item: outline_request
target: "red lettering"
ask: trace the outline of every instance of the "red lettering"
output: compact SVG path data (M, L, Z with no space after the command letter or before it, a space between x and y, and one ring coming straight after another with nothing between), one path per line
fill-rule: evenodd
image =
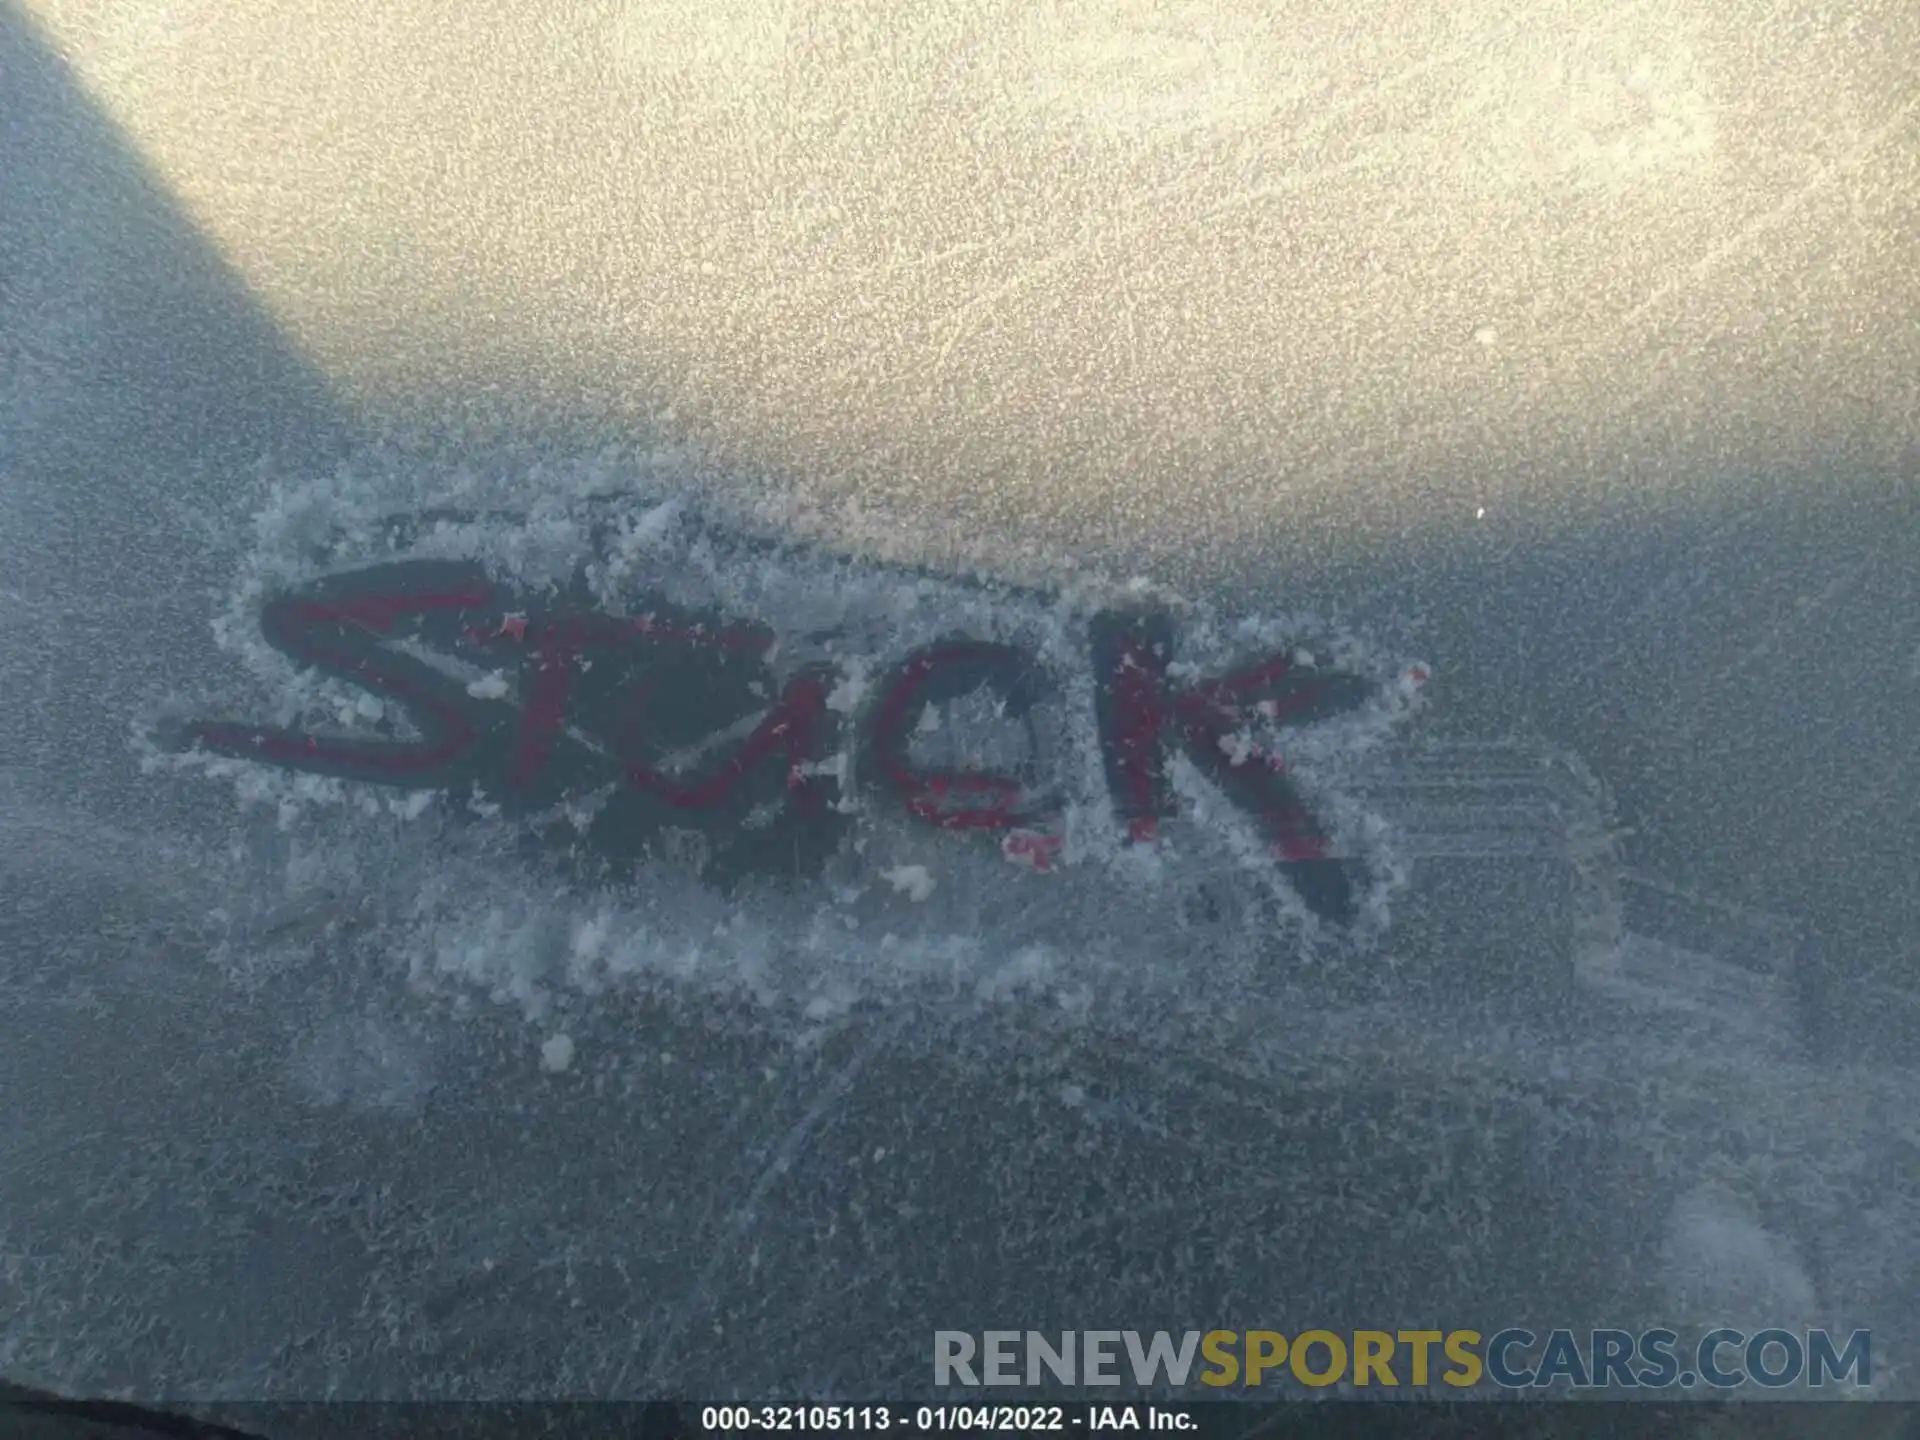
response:
M511 782L524 788L539 776L566 727L569 695L588 651L615 651L641 642L733 653L760 654L771 648L774 636L764 629L672 623L651 614L628 619L571 613L530 626L521 616L519 625L471 638L483 641L511 638L530 642L526 709L513 753ZM812 669L796 676L750 735L712 773L691 782L629 757L619 762L625 782L680 809L701 810L724 806L741 780L776 749L787 754L789 801L809 813L828 804L827 781L811 773L810 765L825 758L824 744L831 731L826 699L832 688L831 677ZM629 751L640 738L637 728L613 739L622 751Z
M710 775L687 784L655 768L629 761L624 771L628 783L681 809L708 809L724 804L734 789L764 758L778 750L786 754L788 802L803 813L818 813L830 802L831 780L813 772L812 766L824 758L831 718L826 704L833 678L824 671L808 669L791 680L778 701L749 736Z
M267 605L261 621L264 638L286 654L401 703L429 740L421 744L322 737L279 728L203 721L188 728L187 739L219 754L268 762L307 772L387 782L423 780L472 755L481 736L467 713L454 686L436 672L410 659L384 650L373 637L389 633L403 618L482 609L492 601L492 587L471 566L441 565L413 568L418 579L435 585L411 592L348 594L332 600L283 599ZM364 584L364 575L349 580Z
M1165 670L1170 658L1173 632L1164 617L1147 615L1099 616L1093 627L1098 725L1113 802L1131 840L1148 844L1156 838L1159 820L1173 814L1165 773L1161 736L1165 720Z
M1166 676L1173 646L1170 622L1158 615L1099 616L1093 627L1099 729L1116 808L1132 840L1152 840L1158 821L1174 813L1164 762L1171 739L1202 774L1253 816L1286 874L1313 909L1327 917L1352 918L1352 879L1341 861L1329 858L1329 841L1286 771L1281 757L1243 738L1254 723L1304 723L1362 704L1368 687L1359 677L1343 674L1298 674L1290 654L1274 655L1218 678L1175 690Z
M1009 860L1043 873L1050 871L1058 864L1064 847L1064 838L1056 833L1022 830L1015 830L1002 839L1002 853Z
M542 628L528 662L527 704L514 748L509 784L523 788L532 785L546 764L565 727L567 698L574 667L585 639L583 627L563 621ZM518 627L518 638L526 639L528 627L523 620Z
M989 642L956 639L923 648L904 660L883 692L871 723L871 752L877 771L916 817L945 829L1007 830L1034 822L1038 807L1019 778L967 770L923 770L908 757L912 726L922 705L954 699L984 687L995 690L1012 714L1023 715L1032 698L1033 662L1015 647Z
M625 797L599 817L596 833L629 849L669 818L647 800L687 813L743 808L743 789L764 806L778 796L809 833L836 828L837 776L822 769L836 742L828 702L835 676L822 665L796 673L742 739L696 774L663 757L705 751L727 720L765 700L765 658L777 638L768 627L707 624L668 605L640 617L612 617L581 610L500 613L498 594L476 564L417 560L334 578L265 607L262 632L281 651L402 705L427 738L421 743L351 740L234 723L200 722L187 735L214 752L344 778L413 785L502 782L516 809L550 803L621 778ZM1256 823L1287 877L1318 914L1351 917L1354 867L1338 859L1279 755L1252 736L1357 708L1369 691L1360 677L1301 666L1279 652L1219 676L1179 686L1170 680L1174 628L1163 614L1098 615L1090 626L1098 732L1113 805L1131 841L1150 844L1175 807L1166 764L1174 748ZM910 753L921 711L986 689L1010 721L1027 721L1043 686L1035 658L1013 645L955 637L906 656L885 683L866 728L872 770L918 820L946 829L998 832L1007 859L1048 871L1062 858L1057 802L1020 775L921 765ZM412 639L449 648L510 646L521 652L523 713L478 705L465 685L395 648L396 632L410 620ZM737 837L743 865L761 864L799 846L756 825ZM784 789L773 792L763 767L784 763ZM717 838L729 816L697 822Z

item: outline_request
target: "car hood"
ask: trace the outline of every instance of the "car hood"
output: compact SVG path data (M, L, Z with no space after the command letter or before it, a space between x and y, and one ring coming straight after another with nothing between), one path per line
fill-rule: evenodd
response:
M1836 14L1754 4L1257 6L1252 4L335 6L0 4L0 383L0 974L8 1109L0 1366L33 1385L194 1396L922 1393L933 1329L1098 1327L1117 1317L1473 1314L1477 1325L1631 1316L1873 1327L1892 1346L1920 1304L1903 1195L1917 1025L1913 705L1920 696L1920 12L1888 0ZM912 641L1006 633L1074 685L1093 652L1083 623L1123 602L1177 616L1193 684L1308 635L1381 683L1432 673L1371 772L1339 771L1327 793L1422 834L1381 924L1424 979L1364 988L1293 969L1271 993L1187 935L1187 910L1095 888L1025 930L992 866L899 853L889 905L949 876L909 966L876 935L753 982L838 901L717 900L686 877L554 900L543 858L449 827L395 792L155 744L182 716L298 732L372 719L261 628L273 605L377 567L458 561L515 584L599 584L611 561L581 516L610 503L630 539L678 503L716 538L676 553L726 619L797 635L811 595L897 660L907 596L928 610ZM1486 1228L1458 1243L1432 1198L1548 1218L1525 1244ZM773 547L790 585L745 584Z

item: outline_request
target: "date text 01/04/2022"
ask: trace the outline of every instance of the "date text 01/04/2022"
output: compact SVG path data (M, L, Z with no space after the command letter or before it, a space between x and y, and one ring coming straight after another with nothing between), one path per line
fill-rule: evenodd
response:
M1049 1404L1028 1406L956 1404L913 1407L882 1405L706 1406L700 1412L700 1429L707 1434L790 1432L1015 1433L1128 1431L1184 1432L1198 1428L1194 1416L1181 1408L1124 1404L1075 1406Z

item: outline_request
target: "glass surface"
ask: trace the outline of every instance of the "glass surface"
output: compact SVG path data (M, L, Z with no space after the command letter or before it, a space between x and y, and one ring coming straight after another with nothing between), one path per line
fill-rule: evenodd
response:
M0 0L0 1114L0 1376L73 1394L196 1397L941 1397L938 1332L1477 1329L1871 1330L1874 1395L1914 1394L1920 892L1920 11L1909 4L1141 4L325 4Z

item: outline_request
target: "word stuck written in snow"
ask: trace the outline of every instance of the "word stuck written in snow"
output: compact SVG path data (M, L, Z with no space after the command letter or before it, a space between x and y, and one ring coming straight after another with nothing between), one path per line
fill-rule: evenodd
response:
M647 853L664 832L702 837L703 875L725 885L748 873L809 873L844 840L860 812L855 790L891 797L906 815L927 828L993 838L1007 859L1044 873L1064 861L1066 804L1040 716L1068 691L1034 652L1005 641L952 636L892 659L808 639L816 657L777 669L783 637L772 625L732 621L648 595L610 616L575 594L518 595L475 562L412 559L328 577L264 605L262 636L284 655L380 697L369 713L403 712L412 737L329 735L228 721L195 721L181 738L187 748L305 773L414 790L466 791L482 812L535 818L556 840L607 860ZM1272 741L1277 732L1357 710L1376 687L1363 677L1309 663L1288 649L1204 678L1175 663L1175 623L1158 610L1100 612L1086 626L1095 734L1113 815L1127 844L1152 847L1179 804L1168 761L1180 755L1249 822L1286 880L1316 916L1339 923L1354 918L1362 861L1336 853ZM980 744L958 758L929 749L941 736L943 714ZM891 877L905 895L924 899L931 879L920 871ZM859 658L863 681L851 685L843 661ZM1412 667L1402 683L1424 684L1425 668Z

